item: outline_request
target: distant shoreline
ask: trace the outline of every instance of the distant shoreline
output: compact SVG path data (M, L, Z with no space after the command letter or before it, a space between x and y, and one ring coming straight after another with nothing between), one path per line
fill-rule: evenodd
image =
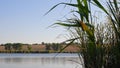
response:
M0 51L0 53L78 53L76 52L56 52L44 51Z
M28 44L16 43L8 43L0 45L0 53L60 53L58 52L67 53L77 53L80 49L79 50L78 45L74 44L67 46L69 47L63 48L67 45L66 44L54 43L48 43L44 44L46 43L40 44L31 44L33 45ZM61 49L65 48L64 49L64 50Z

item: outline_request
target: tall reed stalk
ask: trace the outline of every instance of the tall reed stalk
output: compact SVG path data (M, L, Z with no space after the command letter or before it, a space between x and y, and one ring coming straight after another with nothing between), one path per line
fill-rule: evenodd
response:
M66 20L67 21L60 21L54 24L57 24L68 28L70 32L71 35L72 33L72 38L69 39L65 42L69 42L61 51L67 47L72 43L75 41L77 41L79 44L80 51L77 53L80 53L80 57L81 55L83 59L83 68L119 68L120 66L120 45L119 47L120 41L120 15L119 6L117 0L113 0L111 3L111 0L106 1L107 7L106 9L105 7L105 6L101 4L100 0L76 0L77 2L76 4L70 3L60 3L54 6L47 12L49 12L58 6L58 5L63 4L77 8L77 10L71 11L74 13L72 14L77 13L77 15L75 15L75 18L71 18ZM93 21L94 17L92 15L91 3L92 4L93 4L99 8L104 12L105 12L109 19L109 21L106 26L100 25L96 25L92 24L95 22ZM107 10L108 7L109 10ZM78 16L79 14L79 18ZM96 21L95 23L97 23Z
M94 1L94 5L95 4L105 12L109 18L109 21L111 22L107 22L112 24L112 25L111 29L112 27L112 32L114 32L109 34L112 35L112 40L112 44L110 44L111 43L109 40L109 44L110 46L109 50L110 49L108 55L107 54L107 58L108 62L106 62L107 66L106 64L105 68L119 68L120 66L120 16L119 3L118 5L119 1L120 0L109 0L106 2L107 4L108 11L105 7L104 9L104 7L100 2L96 0L97 1L93 0Z

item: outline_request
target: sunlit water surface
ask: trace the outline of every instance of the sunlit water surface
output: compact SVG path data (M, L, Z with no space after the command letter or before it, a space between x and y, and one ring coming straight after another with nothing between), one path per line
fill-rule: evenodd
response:
M59 54L57 55L56 53L52 53L50 54L0 54L0 68L82 68L80 64L78 63L80 63L80 59L78 58L77 54L69 54L65 53Z

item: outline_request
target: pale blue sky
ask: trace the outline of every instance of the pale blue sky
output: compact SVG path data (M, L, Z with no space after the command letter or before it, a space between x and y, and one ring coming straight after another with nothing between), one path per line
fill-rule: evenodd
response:
M64 33L64 30L60 28L62 27L54 28L46 28L55 22L57 20L62 19L64 15L68 13L69 12L65 10L69 8L64 9L64 6L59 6L47 15L45 16L43 16L51 7L58 3L66 1L66 0L0 0L0 44L5 43L18 43L16 42L23 43L33 43L50 42L60 42L65 40L62 38L57 38L58 35ZM70 0L67 0L68 1Z
M0 44L5 43L33 43L50 42L61 42L65 40L65 38L63 37L57 37L61 34L65 34L65 30L61 27L53 28L46 28L51 25L58 20L60 20L64 19L64 15L66 15L70 12L71 8L70 7L64 8L64 4L63 6L59 6L49 13L48 15L44 16L43 15L52 7L56 4L62 2L67 2L71 0L0 0Z

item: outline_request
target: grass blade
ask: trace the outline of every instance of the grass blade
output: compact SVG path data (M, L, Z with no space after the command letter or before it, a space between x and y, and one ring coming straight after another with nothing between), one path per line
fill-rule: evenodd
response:
M79 6L77 4L65 3L59 3L55 5L49 10L49 11L44 14L45 15L46 15L54 9L61 4L67 5L75 7Z

